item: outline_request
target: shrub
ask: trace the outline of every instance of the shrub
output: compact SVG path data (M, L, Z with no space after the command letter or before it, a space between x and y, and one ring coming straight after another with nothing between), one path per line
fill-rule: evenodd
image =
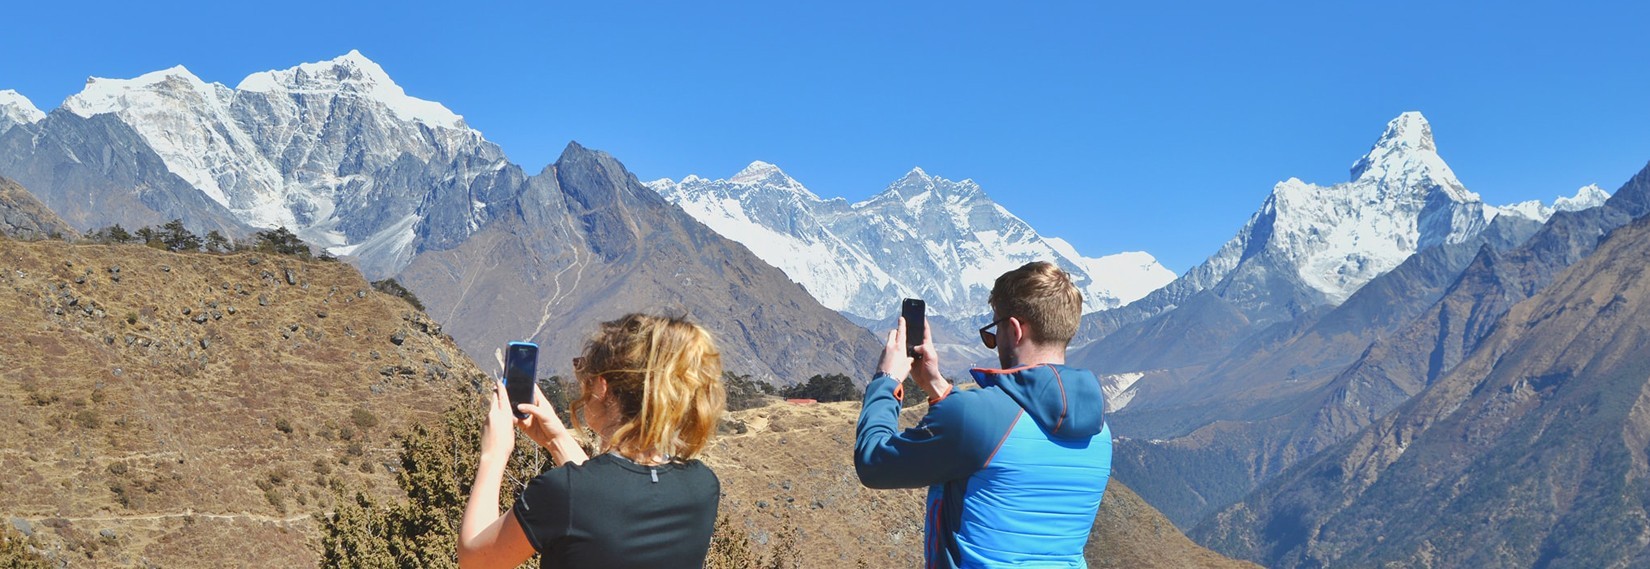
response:
M275 428L282 433L290 435L294 432L294 428L289 420L283 417L284 418L277 418L274 423Z
M133 240L134 236L119 224L114 225L97 230L91 233L88 237L94 242L107 243L126 243Z
M0 529L0 567L19 569L53 569L57 566L50 562L33 547L30 539L12 528L10 524L4 524Z
M751 540L748 535L734 528L729 517L723 515L718 517L714 527L711 543L704 565L705 569L755 569L761 566L760 558L753 550Z
M380 503L359 492L338 497L333 515L316 514L322 532L320 565L327 567L455 567L457 532L477 462L483 414L473 396L465 396L461 403L449 409L435 425L417 425L401 437L400 465L395 474L397 483L408 498L394 503ZM520 436L505 479L526 480L540 473L544 461L535 444ZM515 485L506 483L500 494L500 510L515 501Z
M813 375L804 383L787 387L780 391L785 398L813 399L822 402L855 401L862 399L862 391L855 386L850 378L843 374Z
M374 289L380 292L401 298L407 302L416 309L421 311L426 310L424 306L416 296L393 278L389 278L371 283Z
M254 249L270 253L296 256L307 260L313 258L311 248L297 236L289 231L284 227L278 227L277 229L260 231L253 235Z
M363 408L358 407L351 411L351 422L359 428L363 430L368 430L378 425L379 419L371 412Z
M767 399L775 395L775 389L771 384L753 379L749 374L738 374L725 370L722 378L727 396L727 410L735 411L759 407L765 404Z

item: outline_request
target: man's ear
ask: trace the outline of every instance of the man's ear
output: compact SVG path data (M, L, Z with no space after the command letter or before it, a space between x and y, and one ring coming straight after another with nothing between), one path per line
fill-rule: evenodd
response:
M1011 317L1005 324L1012 329L1013 333L1012 345L1017 347L1021 345L1026 341L1028 328L1016 317Z

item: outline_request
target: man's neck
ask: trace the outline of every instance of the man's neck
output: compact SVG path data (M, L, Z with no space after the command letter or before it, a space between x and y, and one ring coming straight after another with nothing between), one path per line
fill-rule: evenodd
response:
M1064 365L1066 361L1066 352L1063 346L1056 348L1043 347L1027 343L1022 345L1017 355L1015 368L1030 365L1051 364Z

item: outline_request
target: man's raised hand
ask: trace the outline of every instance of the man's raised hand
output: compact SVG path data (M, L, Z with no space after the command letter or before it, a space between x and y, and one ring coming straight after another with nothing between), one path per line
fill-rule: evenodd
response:
M897 328L887 334L884 350L878 365L878 371L902 382L910 374L912 369L912 358L907 355L907 348L904 340L906 336L906 324L902 316L897 321Z

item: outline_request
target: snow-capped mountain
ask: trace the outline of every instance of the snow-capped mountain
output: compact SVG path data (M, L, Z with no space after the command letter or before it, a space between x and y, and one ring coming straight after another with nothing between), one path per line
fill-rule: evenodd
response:
M1461 242L1480 233L1494 216L1505 211L1541 213L1541 207L1508 210L1485 205L1479 195L1466 189L1438 153L1429 122L1418 112L1406 112L1390 121L1370 151L1352 165L1350 181L1326 187L1291 178L1276 185L1267 200L1236 237L1206 262L1188 273L1197 289L1207 288L1227 277L1239 264L1263 251L1296 273L1291 275L1321 295L1327 304L1338 304L1375 276L1385 273L1422 248L1439 244ZM1564 207L1572 207L1600 199L1587 190Z
M332 60L249 75L235 88L203 81L181 66L128 79L91 78L82 91L66 100L61 108L82 117L113 114L140 134L172 172L253 227L287 227L338 255L356 255L363 270L373 277L395 273L428 241L455 242L488 219L487 205L506 197L508 192L488 180L509 165L501 151L441 104L410 97L374 62L354 51ZM442 224L432 225L432 217L440 215Z
M30 124L44 119L45 114L33 105L31 101L16 91L7 89L8 90L0 90L0 134L16 124Z
M1291 319L1312 307L1338 305L1370 280L1389 271L1420 250L1433 245L1465 242L1482 232L1497 215L1514 215L1542 222L1557 209L1581 209L1601 203L1608 196L1594 185L1582 188L1574 198L1561 198L1553 207L1534 202L1504 207L1489 206L1462 184L1440 156L1428 121L1418 112L1406 112L1391 120L1369 151L1352 164L1349 181L1325 187L1292 178L1279 183L1241 230L1212 256L1174 281L1123 309L1086 318L1082 338L1097 339L1125 326L1168 313L1207 290L1220 298L1219 310L1236 310L1250 326Z
M1590 184L1579 189L1574 197L1558 197L1552 205L1547 205L1538 200L1530 200L1496 208L1498 213L1524 217L1544 224L1554 213L1562 211L1578 211L1603 205L1611 195L1595 184Z
M678 182L663 178L646 184L719 233L741 243L803 285L825 306L866 319L881 319L891 314L899 297L924 297L933 313L961 319L988 313L987 296L997 275L1033 260L1053 260L1074 276L1084 294L1085 312L1113 308L1138 298L1175 278L1147 253L1127 253L1097 258L1083 257L1067 241L1046 237L990 199L973 180L953 181L930 175L917 167L873 197L854 204L840 198L822 199L772 164L758 161L726 180L708 180L692 174Z

